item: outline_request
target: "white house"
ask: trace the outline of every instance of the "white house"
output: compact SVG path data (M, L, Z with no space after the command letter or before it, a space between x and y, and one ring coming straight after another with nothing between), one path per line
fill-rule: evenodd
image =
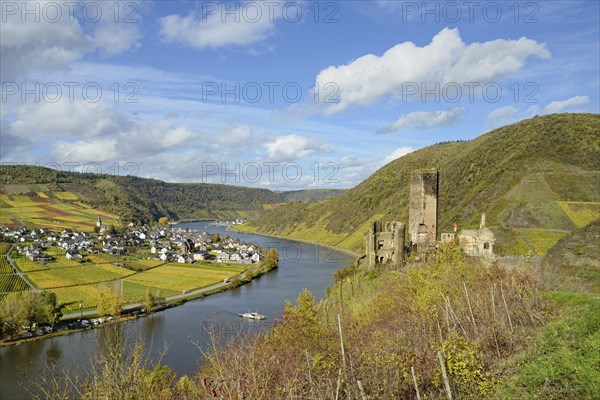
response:
M225 252L220 252L222 253L218 254L217 259L218 262L226 262L230 260L230 258L229 254Z
M160 258L159 256L160 260L165 261L167 261L167 254L165 253L161 253Z
M182 255L180 255L177 260L178 263L186 263L186 260L184 256Z
M236 252L232 254L231 254L229 258L229 261L234 262L240 262L242 258L240 254Z

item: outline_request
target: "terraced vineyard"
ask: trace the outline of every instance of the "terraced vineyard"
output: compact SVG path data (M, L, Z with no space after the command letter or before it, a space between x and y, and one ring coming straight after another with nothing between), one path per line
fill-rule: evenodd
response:
M28 286L18 275L12 274L0 274L0 292L11 292L27 290Z

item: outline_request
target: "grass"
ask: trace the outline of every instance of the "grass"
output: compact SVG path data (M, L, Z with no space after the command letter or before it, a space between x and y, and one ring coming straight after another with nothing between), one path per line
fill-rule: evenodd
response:
M496 399L590 399L597 398L600 388L600 304L598 296L578 293L554 292L552 297L560 308L560 314L537 333L528 350L509 360L503 367L506 376L497 387Z
M69 268L63 268L44 271L39 271L30 273L26 276L34 285L41 289L46 289L69 286L82 285L99 282L110 281L125 277L132 274L133 272L125 269L107 264L100 265L91 265Z
M13 274L2 274L0 277L0 292L13 292L27 290L28 286L22 278L17 275Z
M221 282L226 278L230 278L239 274L244 268L196 266L182 266L182 264L167 264L144 272L137 274L126 279L125 282L128 282L144 286L176 291L181 292L185 290L192 290L206 287Z

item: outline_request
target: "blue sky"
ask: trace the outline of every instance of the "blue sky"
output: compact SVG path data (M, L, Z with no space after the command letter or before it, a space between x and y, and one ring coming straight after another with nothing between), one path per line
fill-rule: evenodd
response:
M212 182L279 189L350 188L391 160L435 142L474 138L491 129L533 116L557 112L599 112L600 3L587 1L501 2L304 1L75 1L2 1L1 48L2 98L0 155L2 162L46 165L67 170L130 174L176 182Z

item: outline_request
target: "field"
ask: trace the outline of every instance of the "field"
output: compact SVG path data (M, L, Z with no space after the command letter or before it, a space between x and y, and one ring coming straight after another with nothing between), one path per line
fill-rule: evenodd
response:
M63 268L29 273L27 277L34 285L41 289L47 289L67 286L82 285L99 282L110 281L125 277L132 274L133 272L122 268L107 264L102 264L98 265L91 265L69 268Z
M134 301L143 302L143 300L147 290L149 289L153 295L158 296L165 298L180 294L182 293L178 291L145 286L133 283L126 280L123 283L123 291L127 297L131 298L133 302Z
M581 228L600 217L600 202L573 202L562 201L558 202L560 206L567 215L578 228Z
M519 232L522 237L530 246L536 254L545 256L548 250L554 246L558 241L568 234L565 232L560 232L543 229L520 229Z
M10 243L0 243L0 255L2 254L6 254L11 245Z
M11 225L24 224L31 227L43 227L58 230L68 227L78 230L91 231L96 227L97 215L102 215L103 223L108 224L116 223L117 219L115 215L91 208L83 204L74 192L53 192L41 190L36 191L31 189L44 189L44 185L6 185L5 191L9 194L0 194L0 224ZM20 194L19 190L28 193L33 193L31 196Z
M56 288L48 291L55 293L57 296L59 304L64 304L67 311L72 311L79 310L79 305L82 301L82 309L88 309L96 307L101 288L105 288L107 287L114 290L120 290L121 282L113 282L106 284L92 284L59 288ZM124 298L126 302L131 302L137 300L125 295Z
M13 271L11 267L6 258L7 257L3 255L1 256L0 257L0 274L8 273L12 273Z
M128 282L144 286L176 291L179 292L201 288L221 282L226 278L230 278L237 275L242 272L245 268L226 266L221 267L201 266L182 266L182 264L168 264L137 274L126 279L125 282Z
M149 260L130 261L126 262L126 263L132 267L141 269L145 270L156 267L165 263L161 260L157 260L151 259Z
M0 277L0 292L7 292L20 291L27 290L28 286L18 275L12 274L2 274Z

